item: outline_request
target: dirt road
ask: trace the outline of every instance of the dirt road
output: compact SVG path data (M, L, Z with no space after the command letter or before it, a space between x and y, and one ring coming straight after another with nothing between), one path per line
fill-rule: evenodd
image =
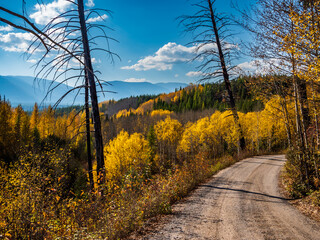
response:
M164 240L175 239L206 239L210 240L217 239L254 240L263 239L286 239L291 240L295 239L320 240L320 225L306 217L288 203L288 200L282 197L278 189L278 174L285 160L283 155L275 156L262 156L246 159L222 171L216 175L208 182L200 186L187 198L173 207L173 214L165 217L162 224L157 227L148 235L141 238L142 239Z

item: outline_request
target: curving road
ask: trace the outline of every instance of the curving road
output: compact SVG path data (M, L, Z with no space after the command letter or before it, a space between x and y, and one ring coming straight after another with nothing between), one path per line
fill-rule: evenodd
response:
M320 225L306 217L288 203L287 199L283 198L279 192L278 187L278 174L285 161L284 155L277 155L275 156L260 156L246 159L237 163L231 167L221 171L206 183L201 185L187 198L183 201L173 206L173 214L165 217L164 222L157 227L148 235L141 238L144 239L160 240L179 239L205 239L209 240L218 239L252 240L265 239L286 239L290 240L297 239L315 240L320 239Z

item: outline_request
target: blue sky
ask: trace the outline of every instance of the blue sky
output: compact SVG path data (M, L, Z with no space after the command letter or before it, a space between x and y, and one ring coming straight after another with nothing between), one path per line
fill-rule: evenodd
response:
M188 62L194 55L194 47L187 45L191 40L189 35L184 34L183 29L179 27L176 18L184 14L191 14L195 11L191 5L192 0L163 0L159 1L149 0L84 0L87 6L107 9L113 12L112 17L108 14L103 22L115 30L107 33L120 42L111 42L111 50L118 54L121 58L113 63L103 54L99 53L93 56L95 60L94 67L102 72L101 77L106 80L110 81L114 80L160 82L180 82L189 83L194 82L199 78L196 67L197 63ZM26 33L8 28L4 23L0 27L0 75L23 75L34 76L33 62L40 57L36 54L28 58L23 53L31 37ZM64 0L42 0L47 5L44 12L36 8L37 1L28 0L27 5L27 12L29 17L40 26L45 23L48 18L56 12L66 10L67 6ZM22 0L3 1L0 5L14 11L22 12ZM230 6L230 0L217 0L216 7L219 12L228 12L236 14ZM248 66L248 59L242 58L236 63ZM248 4L251 0L239 1L240 5ZM247 38L247 34L242 34L237 38Z

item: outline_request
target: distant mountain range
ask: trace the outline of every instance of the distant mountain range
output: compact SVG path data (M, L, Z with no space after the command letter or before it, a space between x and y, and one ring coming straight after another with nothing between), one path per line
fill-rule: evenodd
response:
M116 92L114 93L110 93L106 92L105 97L100 94L100 98L99 101L108 100L112 99L117 100L124 98L126 98L132 96L136 96L148 94L151 95L155 94L168 93L175 91L175 89L183 88L187 86L187 84L183 83L172 82L168 83L155 83L155 84L148 82L134 82L114 81L110 81L111 86L106 86L104 90Z
M0 96L9 100L12 106L16 106L20 104L25 108L31 108L36 101L39 105L41 103L45 106L52 105L62 96L67 92L71 90L71 87L65 84L54 83L50 88L55 88L53 92L45 98L47 90L52 82L48 80L42 80L38 82L35 82L33 77L23 76L0 76ZM134 82L110 81L110 86L104 86L104 91L111 91L104 94L100 93L99 101L103 101L112 99L117 100L132 96L137 96L145 94L156 94L173 92L176 89L187 87L187 84L174 82L166 83L158 83L154 84L147 82ZM69 106L73 104L78 105L83 104L84 95L80 94L76 97L76 92L72 92L61 102L60 106Z

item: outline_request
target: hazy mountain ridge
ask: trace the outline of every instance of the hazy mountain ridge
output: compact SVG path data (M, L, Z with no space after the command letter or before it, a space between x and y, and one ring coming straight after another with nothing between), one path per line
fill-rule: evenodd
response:
M39 103L43 103L44 106L52 105L64 94L72 88L65 84L61 84L57 87L58 83L53 83L53 87L57 86L53 93L43 101L46 96L46 92L51 83L49 80L41 80L38 82L34 82L34 77L22 76L0 76L0 94L3 99L4 95L14 107L20 104L26 108L33 106L35 102ZM134 82L114 81L110 81L110 86L104 86L104 91L111 91L104 94L100 93L99 101L103 101L111 99L119 100L120 99L132 96L137 96L145 94L153 94L168 93L187 86L185 83L159 83L155 84L148 82ZM77 92L72 92L61 102L61 106L66 106L74 104L78 105L83 103L84 96L80 94L78 96L74 101Z
M169 93L175 91L175 89L179 89L181 87L183 88L189 85L182 83L173 82L165 83L155 83L155 84L148 82L135 82L115 81L110 81L110 86L103 87L105 91L113 91L114 93L105 92L105 97L101 94L100 93L100 98L102 98L98 100L102 101L111 99L118 100L129 97L149 94L149 95L165 93Z
M26 108L32 107L36 101L39 105L40 103L44 106L52 105L68 91L72 88L65 84L53 83L48 80L43 80L35 81L33 77L23 76L0 76L0 95L10 101L12 106L16 106L19 104ZM70 93L60 104L66 106L72 104L75 97L77 93ZM53 92L46 97L48 88L55 88ZM80 96L75 99L75 104L81 104ZM50 83L52 86L50 87Z

